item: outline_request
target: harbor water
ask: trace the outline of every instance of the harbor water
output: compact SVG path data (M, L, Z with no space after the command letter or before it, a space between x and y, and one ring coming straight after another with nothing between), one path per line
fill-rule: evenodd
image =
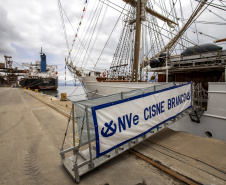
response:
M65 93L67 94L67 98L72 101L78 101L86 99L86 95L84 91L82 86L58 86L58 89L56 90L40 90L41 93L49 95L60 98L61 97L61 93Z

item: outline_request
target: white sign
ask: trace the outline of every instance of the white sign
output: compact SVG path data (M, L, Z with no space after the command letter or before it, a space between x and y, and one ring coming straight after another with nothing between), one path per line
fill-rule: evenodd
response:
M92 107L92 111L95 128L96 140L96 146L97 158L124 144L132 140L145 134L158 126L171 119L175 117L182 112L192 106L191 100L192 98L192 83L189 83L178 86L176 86L158 91L152 92L137 96L113 102Z

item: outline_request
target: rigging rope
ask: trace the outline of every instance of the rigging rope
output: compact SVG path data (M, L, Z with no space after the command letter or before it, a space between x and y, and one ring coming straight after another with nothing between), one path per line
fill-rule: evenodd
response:
M71 97L73 95L71 94L75 94L74 93L78 88L78 86L76 86L76 88L74 90L68 97Z
M222 7L226 7L220 0L220 2L224 5L222 6L218 4L212 3L213 2L209 3L206 4L210 4L208 5L218 9L225 11L226 11L226 9ZM199 2L201 1L199 0L195 0Z
M223 20L226 21L226 19L225 19L219 15L213 12L212 10L208 9L210 13L211 12L212 13Z
M71 118L72 111L70 111L70 116L69 114L68 122L64 136L64 138L62 144L61 150L63 150L64 145L67 134L69 125Z
M91 41L93 37L94 33L96 29L97 24L100 17L101 11L103 8L103 2L97 15L97 16L94 28L93 27L93 32L91 34L91 39L90 37L89 41L87 48L87 52L88 51ZM83 59L83 63L82 61L81 67L82 67L86 57L86 54L84 58Z
M66 62L66 57L65 60L65 87L66 85L66 65L67 67Z
M15 67L20 67L24 68L25 67L21 65L21 64L14 61L13 60L13 64ZM18 65L16 66L15 66L16 63ZM15 64L14 64L14 63L15 63Z
M100 25L95 38L90 50L90 56L92 52L97 39L101 29L105 16L107 12L108 6L106 6L105 11L102 17L102 19L100 23ZM87 59L86 62L84 66L84 68L85 68L88 61Z
M195 29L196 33L198 32L197 29L196 23L194 21ZM190 0L190 2L192 10L193 11L192 1ZM199 45L199 39L198 34L196 34L197 36L197 40Z
M91 21L88 22L90 22L87 29L86 30L86 31L82 39L81 44L85 45L83 46L86 47L87 43L89 40L90 39L86 39L90 37L91 32L88 31L93 29L92 28L95 22L96 12L98 11L100 2L98 0L98 3L93 15L92 16L92 11L90 15L91 17ZM77 55L79 55L78 59L77 60L76 65L78 65L78 63L80 60L80 59L83 55L83 49L79 48L81 50L78 50ZM94 65L94 63L91 58L90 56L90 58L93 63ZM85 52L85 54L88 53L88 51L86 50L87 52ZM90 17L89 18L90 20Z
M123 9L116 23L115 24L113 29L109 37L108 38L107 42L105 43L104 47L101 52L94 67L94 69L95 69L99 61L100 57L101 57L104 50L109 40L117 25L119 21L124 10ZM124 9L126 5L127 4L125 4Z
M126 9L124 8L126 7L122 7L114 3L109 0L105 0L112 4L122 9L123 10L128 12L129 13L131 12L129 11ZM103 4L104 2L107 6L112 7L110 5L105 3L104 1ZM116 9L114 10L121 12L121 11ZM101 0L100 1L102 2ZM112 8L114 9L113 7Z
M61 18L63 28L64 32L64 33L66 44L68 50L69 52L69 47L67 35L65 25L63 15L63 11L62 13L63 8L60 2L60 0L58 0L58 4Z
M86 10L88 5L87 1L85 1L85 5L82 12L80 17L81 17L79 22L78 27L76 31L74 29L74 36L75 34L73 41L71 49L69 52L69 56L71 57L71 53L73 49L74 44L77 38L80 28L80 27L82 23L82 21L85 15ZM72 63L72 58L71 61Z
M76 65L81 62L81 67L84 69L89 61L87 57L92 61L94 65L95 70L101 57L118 23L119 19L123 14L128 18L122 21L129 21L133 20L132 16L132 11L127 10L109 0L99 0L98 5L101 1L100 9L96 10L97 12L93 14L92 19L89 23L89 28L83 33L84 37L80 41L78 37L79 43L79 48L74 51L73 60L73 63L76 59ZM147 24L142 24L142 26L149 29L150 39L152 45L149 50L149 46L142 47L142 50L146 50L144 55L148 57L150 53L154 51L156 53L166 46L167 39L171 40L171 39L177 35L180 30L178 26L173 29L167 26L166 22L159 26L159 21L157 21L155 17L151 19L147 20ZM120 12L120 16L117 21L100 54L95 64L90 56L91 55L102 26L105 16L104 16L107 10L105 9L104 15L101 17L102 13L101 12L102 8L104 10L103 4L107 5L106 8L110 7L115 10ZM162 14L166 17L171 17L179 26L179 22L181 22L183 26L185 21L182 9L182 4L180 0L170 0L170 8L166 7L166 3L164 0L160 0L158 4L157 1L153 0L150 7L156 6L160 8ZM197 40L199 40L199 36L204 36L213 39L218 39L216 38L198 31L196 23L204 24L208 24L208 22L196 21L203 11L209 6L225 10L224 8L225 6L222 1L220 1L222 5L218 5L211 2L204 5L205 9L201 12L197 13L193 20L189 25L188 31L192 31L193 33L197 34ZM195 45L197 44L187 37L187 29L170 48L170 53L177 52L178 48L181 50L188 46L188 43ZM124 62L130 58L125 51L118 55L122 58L116 59L119 65L120 63L120 59L123 59L126 55L126 58ZM132 39L129 39L128 34L124 34L122 42L127 42L132 41ZM129 45L128 54L129 52L133 53L133 42ZM179 20L176 10L179 6L180 10L181 17ZM211 22L217 25L222 25L226 24L224 23ZM191 23L195 23L195 28L190 27ZM70 72L74 70L72 66L67 68L71 71ZM200 4L204 1L196 0ZM61 14L63 14L63 10L61 6ZM80 61L80 57L83 57L83 61ZM197 11L198 5L193 12ZM89 35L87 40L87 31ZM158 40L153 38L154 35ZM191 7L193 11L193 8L191 3ZM128 14L124 13L126 10ZM133 31L131 25L131 32ZM131 61L133 60L131 54ZM125 70L127 66L122 69ZM122 46L122 47L126 45L125 43ZM92 29L88 29L91 27L92 25ZM174 33L175 30L178 33ZM214 14L214 12L210 12ZM190 16L194 16L193 14ZM64 31L66 32L66 28ZM147 44L143 42L143 40L142 43ZM83 52L85 51L85 55ZM81 49L83 48L86 50ZM75 72L72 73L76 74Z
M60 2L60 0L58 0L58 2L61 18L63 27L64 31L64 32L66 43L68 50L69 54L67 58L67 62L68 62L68 58L70 58L72 63L71 55L71 53L69 47L67 36L65 25L65 23L63 17L63 11L65 15L72 28L75 34L76 32L71 22L70 21L70 20L67 15L63 7ZM85 51L87 54L87 52L84 46L81 42L79 38L78 39ZM84 7L83 12L85 12L85 9L88 5ZM88 56L91 60L92 61L91 57L88 55ZM87 5L87 0L85 2ZM80 24L79 26L82 24L78 23Z
M89 27L87 29L88 23L87 21L86 24L84 28L84 30L87 30L83 32L82 36L80 37L82 38L81 43L83 44L88 31ZM81 48L82 45L80 44L78 49L77 50L76 55L74 52L74 56L72 62L74 63L78 55L81 56L81 51L83 51ZM95 1L94 5L93 6L92 10L88 18L89 21L90 19L92 23L92 21L94 16L92 16L93 11L96 4L96 2L100 2L99 1ZM76 61L75 65L76 67L79 61L79 59L77 59L77 63ZM90 24L89 25L90 27Z

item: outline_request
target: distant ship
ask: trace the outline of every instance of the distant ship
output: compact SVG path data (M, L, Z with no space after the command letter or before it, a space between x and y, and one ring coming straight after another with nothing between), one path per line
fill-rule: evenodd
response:
M47 65L46 62L46 56L43 52L42 54L42 48L41 50L40 57L40 61L36 61L35 64L23 63L22 64L23 68L25 66L30 68L28 70L24 70L24 79L23 77L20 81L20 85L23 87L26 87L32 89L46 89L56 90L58 87L58 72L56 71L57 67L57 65Z

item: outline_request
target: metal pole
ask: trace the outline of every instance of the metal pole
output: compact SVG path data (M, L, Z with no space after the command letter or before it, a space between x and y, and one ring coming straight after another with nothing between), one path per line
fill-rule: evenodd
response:
M90 130L88 118L88 108L86 105L85 109L86 113L86 117L87 131L88 141L89 147L89 151L90 159L89 168L93 168L92 157L92 150L91 145L90 134Z
M168 62L169 56L169 52L167 51L166 64L166 82L168 82Z
M225 81L226 83L226 65L225 67L225 76L224 74Z
M203 100L202 97L203 99L202 92L202 83L200 83L200 101L201 99L200 106L200 112L202 109Z
M75 128L74 115L74 104L72 101L72 116L73 130L73 146L75 149ZM73 151L74 155L76 152L74 148Z
M121 101L123 98L123 92L121 92Z
M192 102L191 100L192 104L192 111L194 111L194 106L195 104L194 99L194 95L195 91L194 93L195 86L194 88L194 82L192 80L192 92L191 90L192 94Z

